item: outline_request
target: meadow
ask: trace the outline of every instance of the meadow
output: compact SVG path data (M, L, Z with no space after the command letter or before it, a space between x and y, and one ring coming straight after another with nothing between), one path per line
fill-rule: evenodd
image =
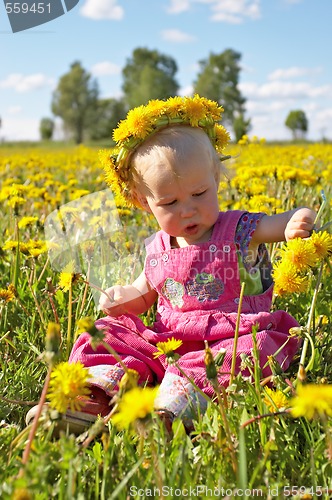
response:
M228 147L227 175L220 184L220 210L243 209L271 214L301 206L309 206L320 212L319 225L326 233L320 244L319 258L302 269L300 278L279 271L273 308L286 310L296 318L301 327L293 333L303 338L302 347L286 374L271 360L272 378L267 385L262 382L257 362L258 352L252 353L256 363L244 360L252 374L249 379L238 375L216 401L210 402L206 414L196 419L194 432L188 436L180 420L173 423L173 439L169 438L161 422L148 412L144 419L136 419L128 429L121 430L110 421L107 431L86 444L86 436L79 438L64 432L55 437L53 432L54 422L41 419L32 440L25 426L25 416L30 407L38 403L51 367L66 361L72 345L85 320L102 316L96 305L96 288L90 287L92 269L83 261L93 254L103 258L103 248L89 247L71 265L60 234L49 221L49 215L61 207L68 206L66 223L77 227L79 209L95 211L89 219L94 227L112 225L111 244L113 251L103 262L104 275L92 277L100 287L131 279L134 266L140 266L143 239L156 227L150 216L124 206L120 194L103 201L105 210L84 205L87 196L107 191L97 149L92 147L0 147L0 498L5 499L109 499L186 497L191 498L330 498L332 494L332 388L332 315L331 244L332 144L268 144L254 138ZM271 259L277 270L285 244L268 245ZM45 222L55 239L58 245L46 246ZM147 325L153 321L154 309L143 315ZM86 240L96 245L96 232ZM111 218L103 219L105 211ZM132 401L134 411L138 401Z

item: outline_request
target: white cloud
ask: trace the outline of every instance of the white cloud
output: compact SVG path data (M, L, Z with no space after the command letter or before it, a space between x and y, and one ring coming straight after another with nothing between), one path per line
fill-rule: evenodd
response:
M19 73L13 73L8 75L6 79L0 81L0 88L6 88L13 89L18 92L22 93L46 87L53 87L55 83L54 79L50 78L45 75L41 73L25 76Z
M104 62L97 63L91 67L91 73L95 76L114 75L121 74L121 67L111 62L106 61L102 61Z
M245 97L253 99L260 99L281 98L291 99L314 98L323 97L330 98L332 94L332 84L315 87L306 82L300 82L296 83L292 82L286 82L274 81L261 85L251 82L239 84L239 88Z
M118 5L117 0L86 0L81 9L80 10L81 15L95 20L106 20L104 19L113 20L121 20L124 16L124 9Z
M12 141L21 140L36 141L40 140L40 136L39 131L40 120L36 119L23 118L17 119L11 118L7 116L4 116L2 122L2 126L0 130L0 140Z
M328 126L331 128L332 116L332 107L328 108L323 110L317 111L316 116L317 120L319 121L321 125Z
M167 41L178 43L185 43L195 41L196 39L195 37L191 35L176 29L170 29L166 30L162 30L162 38Z
M22 111L22 107L20 106L10 106L7 111L9 113L7 114L13 115L18 114Z
M189 96L193 95L193 87L192 85L188 85L188 86L183 87L179 89L179 95L182 96Z
M211 9L213 13L211 19L214 21L223 21L232 24L239 24L243 23L246 19L250 19L255 20L261 18L260 7L260 0L213 0L211 3Z
M172 0L170 1L170 5L167 9L167 11L171 14L177 14L189 10L190 6L190 0Z
M280 80L289 79L306 76L311 76L314 74L320 73L323 69L319 67L313 68L309 68L299 67L293 66L293 67L282 69L277 69L268 75L268 80Z
M289 106L289 101L281 100L272 101L268 104L264 101L260 101L248 100L245 105L249 117L252 113L257 114L261 114L265 115L270 112L275 112L283 110Z
M216 21L221 21L232 24L241 24L247 19L255 20L261 18L260 5L261 0L170 0L170 5L167 10L172 14L178 14L190 10L194 2L209 5L212 12L211 20Z

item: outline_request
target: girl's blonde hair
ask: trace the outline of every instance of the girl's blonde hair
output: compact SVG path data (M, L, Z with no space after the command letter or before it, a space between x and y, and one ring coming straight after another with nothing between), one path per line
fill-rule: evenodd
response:
M131 177L128 181L128 187L135 205L139 205L136 194L142 187L142 179L145 171L150 168L155 164L161 165L166 156L174 162L181 162L181 160L186 158L193 149L199 147L203 149L208 153L209 163L201 166L203 170L211 168L218 185L221 173L225 173L226 171L218 155L205 132L201 129L183 125L174 125L165 128L149 138L133 153L130 159L130 165ZM176 169L173 173L177 174Z

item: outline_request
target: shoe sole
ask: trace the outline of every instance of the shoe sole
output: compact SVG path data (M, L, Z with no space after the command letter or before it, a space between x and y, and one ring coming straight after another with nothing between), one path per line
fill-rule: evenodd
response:
M50 409L49 405L45 404L42 410L41 417L46 417L50 422L54 423L54 430L57 435L61 431L67 432L78 435L87 430L97 419L96 415L75 411L67 410L65 414L61 414L54 410ZM35 417L37 412L37 405L29 410L26 416L26 425L30 425Z

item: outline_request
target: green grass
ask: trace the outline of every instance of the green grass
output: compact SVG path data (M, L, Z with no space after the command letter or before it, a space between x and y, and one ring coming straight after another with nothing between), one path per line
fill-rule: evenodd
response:
M28 409L39 400L47 371L47 362L44 356L46 331L49 322L58 320L62 335L62 360L72 344L78 320L89 315L97 318L100 314L96 309L89 290L85 295L85 285L81 280L74 285L72 308L68 308L68 293L58 289L59 273L52 268L45 254L32 258L22 254L17 258L16 252L2 249L3 243L14 236L16 217L14 211L2 200L0 227L3 241L0 245L0 288L4 290L16 279L16 298L8 303L0 302L0 499L117 499L161 497L220 498L241 496L248 498L330 498L332 491L332 469L329 445L331 417L308 420L304 417L294 419L289 413L281 412L266 416L270 411L264 400L266 395L260 381L260 374L253 369L253 381L238 376L227 392L227 405L222 410L217 402L211 402L205 415L197 418L194 431L189 437L179 419L173 423L174 437L170 441L160 420L153 418L144 424L143 434L133 431L119 431L110 424L109 431L96 439L87 449L73 436L62 433L59 438L52 437L52 423L40 421L27 465L22 469L22 457L28 435L25 426L25 415ZM332 351L331 318L332 283L328 267L321 284L315 310L313 327L314 363L306 375L305 383L328 384L332 381ZM304 328L307 324L315 280L314 275L312 287L305 294L280 297L275 302L273 308L288 310ZM289 370L274 377L273 387L282 391L289 397L295 388L299 362L298 355ZM312 195L311 188L292 185L292 204L307 203ZM21 241L42 237L42 225L20 232ZM134 211L127 219L143 226L148 222ZM83 169L82 177L76 172L79 187L87 184L88 171ZM0 171L3 180L15 174L3 165ZM68 315L72 311L71 335L67 347ZM33 206L20 212L20 216L33 215ZM38 208L38 214L47 214L52 206ZM150 317L144 316L146 323L152 323L153 311L149 311ZM226 417L231 439L227 436L223 411ZM328 210L323 218L325 223L331 216ZM24 169L19 174L23 184L25 180ZM235 465L230 458L233 451L235 455ZM57 175L62 179L64 174L59 170ZM309 348L306 363L312 353ZM24 148L19 151L24 158Z

